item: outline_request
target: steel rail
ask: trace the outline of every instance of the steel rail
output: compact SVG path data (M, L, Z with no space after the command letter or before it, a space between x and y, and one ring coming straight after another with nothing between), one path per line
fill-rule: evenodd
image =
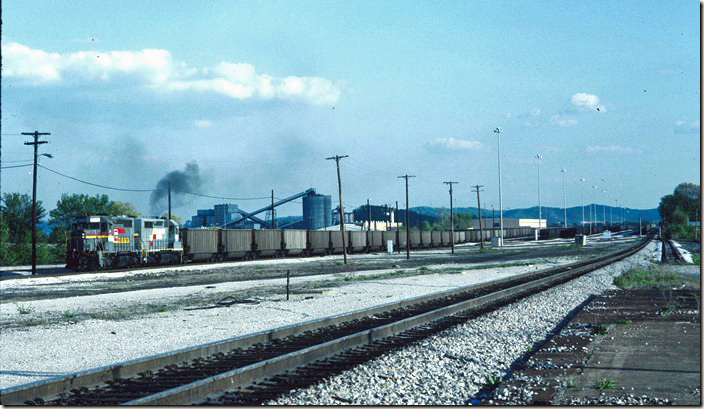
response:
M343 350L406 330L414 326L465 310L477 307L480 299L484 302L505 298L511 292L518 294L569 279L631 255L645 246L653 235L649 236L635 247L588 261L584 261L540 271L531 272L495 281L490 285L504 285L537 276L544 277L530 284L524 283L478 298L467 300L458 304L437 309L423 314L302 349L289 354L253 364L125 403L130 404L179 404L197 401L220 390L243 386L314 360L335 355ZM110 381L133 377L143 373L179 363L245 347L269 342L366 317L380 315L397 309L425 303L438 298L455 296L487 287L488 283L483 283L356 311L215 342L71 374L46 380L0 390L0 403L8 405L47 401L73 390L90 387Z

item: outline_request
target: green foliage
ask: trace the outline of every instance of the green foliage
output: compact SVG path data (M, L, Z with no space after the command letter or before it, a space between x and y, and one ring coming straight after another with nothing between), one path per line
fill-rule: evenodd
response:
M596 335L607 335L608 333L608 328L606 325L602 324L596 324L593 330L593 334Z
M32 199L30 195L17 193L3 193L0 205L0 223L7 227L10 242L18 242L27 232L31 233L32 227ZM37 201L36 208L36 220L38 221L45 217L46 213L41 201Z
M617 385L615 381L609 378L601 378L603 379L598 380L595 386L599 389L601 390L608 389L612 389L616 388Z
M679 280L675 273L671 272L663 272L656 270L647 270L634 269L624 272L613 280L613 284L623 289L627 289L643 287L653 287L658 288L671 286Z
M109 204L108 209L108 214L116 216L120 216L137 217L141 216L141 213L137 211L132 203L126 202L114 201ZM174 217L172 214L172 218Z
M692 256L694 265L695 264L700 265L701 263L701 254L699 253L693 253Z
M455 231L469 229L471 226L472 215L469 213L462 213L454 212L452 218ZM439 223L433 226L433 230L447 231L451 230L450 217L449 210L444 210L439 216ZM441 228L435 228L438 224Z
M677 186L672 194L662 197L658 209L660 215L664 225L663 235L667 238L682 240L693 240L698 239L695 228L688 225L690 221L694 220L701 221L700 209L701 205L700 186L692 183L682 183Z
M429 231L431 230L431 226L429 222L426 220L424 220L421 225L421 230L424 231Z
M501 381L501 377L497 375L492 374L488 374L484 376L487 384L493 386L499 385Z
M110 201L108 196L104 194L100 195L90 196L83 194L67 194L65 192L57 203L56 208L49 213L50 216L49 223L55 226L59 226L69 231L71 223L75 218L93 214L110 214L110 208L113 202Z
M33 312L33 310L31 307L17 306L17 310L19 314L23 314L24 315L29 314Z
M614 324L627 325L628 325L632 324L632 320L626 319L619 319L614 321Z

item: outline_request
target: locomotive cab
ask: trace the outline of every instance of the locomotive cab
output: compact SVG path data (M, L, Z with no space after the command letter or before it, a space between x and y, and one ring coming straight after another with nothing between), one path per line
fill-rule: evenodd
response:
M109 231L112 227L112 220L106 216L88 216L86 217L77 218L71 227L71 237L67 245L67 252L66 257L67 267L81 271L94 270L102 267L102 254L105 249Z

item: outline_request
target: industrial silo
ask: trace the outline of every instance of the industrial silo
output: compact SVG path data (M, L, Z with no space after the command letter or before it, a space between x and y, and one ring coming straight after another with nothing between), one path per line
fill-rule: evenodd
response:
M317 230L329 226L331 223L331 199L329 195L319 195L314 195L303 197L303 219L308 229Z
M324 227L327 227L332 225L332 219L331 200L331 196L329 195L325 195L324 198Z

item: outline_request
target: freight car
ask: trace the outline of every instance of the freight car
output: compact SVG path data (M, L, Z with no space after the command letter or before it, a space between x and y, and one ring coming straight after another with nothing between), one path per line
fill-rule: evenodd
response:
M343 247L340 231L294 230L231 230L216 228L180 229L174 221L154 218L113 217L100 215L78 218L73 224L66 255L67 267L81 271L148 265L175 264L186 262L207 262L264 257L280 257L326 255L342 253ZM375 252L385 252L389 240L395 252L406 248L406 233L402 231L346 231L345 243L348 253ZM451 246L451 233L438 231L413 231L409 233L410 248L415 249ZM476 230L454 231L454 243L477 242L481 238L487 240L499 231L488 229L482 232ZM570 237L574 234L588 233L589 227L541 229L541 238ZM504 228L504 238L534 237L534 228ZM592 233L598 233L603 230L603 226L593 226Z

